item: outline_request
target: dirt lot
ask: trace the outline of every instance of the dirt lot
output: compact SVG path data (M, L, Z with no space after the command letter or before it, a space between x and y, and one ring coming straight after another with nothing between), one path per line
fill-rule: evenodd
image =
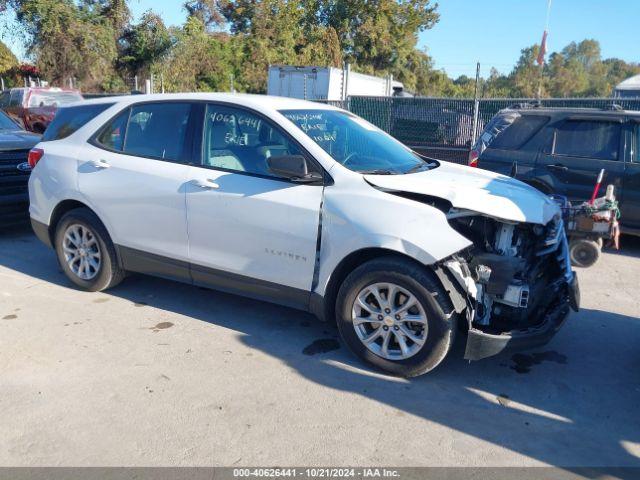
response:
M595 268L579 271L584 305L547 347L515 355L507 354L472 364L464 362L461 342L436 372L408 381L371 372L338 343L335 329L297 311L144 276L132 276L108 293L85 293L73 289L58 268L53 253L37 241L25 227L0 234L0 465L139 465L458 465L640 466L640 240L624 239L625 252L607 254Z

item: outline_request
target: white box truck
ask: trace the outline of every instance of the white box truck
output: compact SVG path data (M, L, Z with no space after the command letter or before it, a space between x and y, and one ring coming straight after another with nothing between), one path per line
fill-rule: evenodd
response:
M391 96L403 91L403 83L395 81L391 76L384 78L361 74L351 71L348 65L343 69L332 67L274 65L269 67L267 95L272 95L311 100L343 100L352 95L373 96Z

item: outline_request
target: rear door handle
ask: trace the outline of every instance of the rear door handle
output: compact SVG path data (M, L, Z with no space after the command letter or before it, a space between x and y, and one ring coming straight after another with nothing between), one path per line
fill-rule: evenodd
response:
M204 189L218 189L219 185L210 179L201 180L199 179L194 179L189 182L193 185Z
M106 160L100 159L102 160L93 160L89 161L89 164L94 167L97 168L101 169L105 169L110 167L110 165Z
M551 164L553 165L548 165L548 168L557 170L566 171L568 170L568 167L564 165L560 164Z

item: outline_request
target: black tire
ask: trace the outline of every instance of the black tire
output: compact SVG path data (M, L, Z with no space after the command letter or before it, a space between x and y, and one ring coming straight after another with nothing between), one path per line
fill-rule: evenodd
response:
M112 241L105 227L96 215L90 210L86 208L78 208L68 212L61 218L56 227L54 245L59 263L65 274L78 288L88 291L102 291L110 288L121 282L126 272L119 266L116 251ZM74 224L79 225L89 230L96 239L99 247L100 259L99 267L91 279L83 279L73 272L67 263L63 249L63 242L65 231Z
M591 267L599 260L601 253L601 247L597 241L586 239L575 239L570 241L569 250L571 263L574 266L585 268Z
M338 329L343 340L352 351L361 358L372 365L394 375L409 377L420 375L432 370L444 359L453 344L456 330L456 319L450 299L433 273L425 267L405 258L393 256L368 261L354 270L344 281L338 293L336 304L336 316ZM424 344L413 356L400 360L390 360L378 355L367 348L362 342L356 333L351 315L354 302L359 292L369 285L385 282L394 283L414 295L426 313L427 321L427 334Z

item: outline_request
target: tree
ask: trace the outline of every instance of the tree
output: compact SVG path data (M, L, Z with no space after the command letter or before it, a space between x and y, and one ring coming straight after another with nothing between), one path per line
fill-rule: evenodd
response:
M116 55L115 41L112 26L102 15L103 3L87 0L76 3L71 0L2 0L0 6L5 7L10 6L15 10L17 19L28 35L27 51L35 60L36 64L49 81L55 84L63 84L69 76L77 78L91 86L98 85L105 74L111 72Z
M535 45L521 49L521 55L511 75L513 86L513 94L522 97L537 97L539 89L542 96L546 96L546 89L542 73L542 69L535 63L539 52L539 45Z
M15 55L11 51L4 43L0 42L0 73L7 72L13 68L18 66L18 61Z
M142 16L138 24L129 26L124 32L120 40L121 49L118 64L131 75L151 75L153 65L159 62L167 55L173 44L171 36L160 16L151 11L147 11Z

